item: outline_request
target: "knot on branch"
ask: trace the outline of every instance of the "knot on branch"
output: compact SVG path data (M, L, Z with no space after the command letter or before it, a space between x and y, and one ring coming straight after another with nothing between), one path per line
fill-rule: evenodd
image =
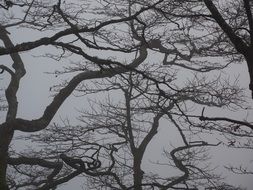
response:
M7 7L12 7L14 4L12 1L6 0L5 3Z
M101 161L97 160L98 159L91 158L92 160L91 162L85 161L84 161L81 159L77 159L70 157L66 156L65 154L61 154L60 157L66 164L75 169L79 170L83 170L85 172L92 170L99 169L97 168L101 167Z
M202 116L201 117L200 115L199 120L202 121L206 120L206 117Z
M80 159L76 159L66 156L65 154L61 154L60 157L66 164L75 169L81 169L85 168L84 162Z
M161 43L160 39L152 39L151 41L150 39L149 46L152 48L160 48L161 47Z
M205 107L203 107L201 114L201 116L199 118L200 121L202 121L206 120L206 117L204 117L204 113Z

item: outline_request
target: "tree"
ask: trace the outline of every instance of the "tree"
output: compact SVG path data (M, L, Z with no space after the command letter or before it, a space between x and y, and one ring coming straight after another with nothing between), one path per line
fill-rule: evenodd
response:
M225 187L220 177L212 173L212 169L199 163L207 161L208 157L205 147L217 146L219 144L209 144L208 142L200 140L195 140L189 136L193 135L193 131L183 128L176 120L178 109L177 105L181 105L185 100L175 95L176 99L166 98L162 97L156 88L155 83L147 79L143 79L142 75L130 72L111 79L96 82L92 85L82 90L87 94L92 93L98 93L102 91L109 91L111 95L116 93L120 96L124 97L122 102L116 102L109 96L105 102L91 102L92 108L90 112L82 111L80 117L81 125L71 126L67 121L64 126L55 124L47 129L45 133L32 135L27 138L35 142L44 144L46 152L37 152L33 150L26 155L34 154L46 160L47 155L51 155L51 159L57 159L60 155L65 164L71 168L67 172L65 178L70 178L76 173L82 173L89 178L86 187L90 189L104 189L108 188L113 189L167 189L175 187L183 189L212 188ZM172 131L174 126L178 131L178 139L177 143L181 145L165 151L165 156L171 161L165 165L168 169L174 171L168 176L164 177L156 173L150 172L147 168L142 167L144 160L144 154L148 154L147 147L151 145L163 122ZM40 178L41 172L34 173L34 183L23 183L24 186L39 185L44 184L46 180ZM166 76L167 74L163 68L154 69L154 64L151 69L152 76ZM47 189L53 185L57 185L63 182L60 175L54 177L54 183L45 184L42 189ZM17 166L17 170L23 173L27 173L27 168ZM178 173L178 169L180 172L178 176L173 173ZM12 165L17 165L14 161ZM160 163L156 163L159 168ZM147 73L149 69L145 68ZM98 90L92 87L96 86ZM36 169L41 170L38 166ZM171 76L168 80L172 80ZM168 121L161 121L164 119Z
M252 37L253 31L252 4L251 0L241 0L222 1L214 0L192 1L183 1L179 0L167 4L159 10L166 18L171 19L171 17L175 17L189 20L190 24L193 22L197 25L199 30L204 30L207 38L201 40L205 42L209 41L210 43L209 48L203 47L199 47L199 44L195 44L195 41L191 41L192 49L192 53L200 53L210 56L223 56L230 57L233 61L237 62L243 59L246 61L249 73L250 79L249 89L252 91L252 80L253 76L252 65Z
M53 189L81 174L85 174L92 188L143 189L158 189L179 188L183 189L214 188L232 189L232 187L219 181L217 176L194 164L199 159L203 161L207 158L203 147L216 146L221 142L210 143L196 137L196 130L201 134L203 130L211 130L234 135L240 134L252 138L251 131L239 129L233 134L231 128L214 124L206 117L191 112L191 106L232 107L243 108L245 100L242 95L242 90L237 84L221 78L211 79L209 73L218 72L241 58L242 50L231 46L227 35L235 46L233 40L212 11L211 1L141 1L99 1L92 3L57 1L42 2L34 0L30 2L24 1L5 1L1 3L2 13L2 20L0 24L0 37L4 45L0 49L0 55L9 55L13 62L12 68L7 65L1 65L2 72L10 74L10 82L5 92L7 107L6 119L0 126L0 189L30 189ZM21 80L26 74L25 64L21 57L21 52L25 53L44 46L54 47L53 51L43 56L62 62L72 58L71 65L53 73L57 76L71 73L71 79L49 89L55 92L54 98L39 118L31 119L17 118L18 107L17 94ZM164 177L143 173L142 166L143 158L148 146L158 132L159 122L163 119L176 126L182 142L164 155L169 155L172 165L184 174L178 176ZM83 92L86 98L89 94L120 92L122 98L117 105L109 102L107 106L100 102L93 102L91 107L96 105L99 109L94 107L92 112L84 112L81 118L82 123L76 127L69 124L64 127L52 123L53 118L64 102L75 91ZM35 150L18 154L9 147L15 131L31 133L42 131L40 135L32 135L21 138L49 145L42 152ZM26 28L49 37L44 37L15 45L10 38L10 28ZM223 58L224 63L219 63L209 57ZM224 31L209 24L216 21ZM207 14L204 5L211 10L212 15ZM188 78L176 79L183 74ZM206 122L203 126L197 118ZM245 10L249 6L245 0ZM245 24L243 15L240 21ZM249 53L244 55L247 61ZM198 11L193 13L196 6ZM197 154L203 155L198 159ZM14 15L8 13L16 11Z
M225 16L222 15L219 11L217 7L211 0L205 0L204 2L209 11L211 12L212 16L220 27L224 32L227 36L238 53L240 53L245 59L247 64L250 77L250 81L249 88L252 92L253 90L253 68L252 64L253 60L252 56L253 36L253 25L252 8L252 4L253 3L248 0L243 0L243 4L240 0L239 2L233 1L230 5L234 6L238 5L238 7L234 9L230 10L229 9L224 13L232 16L229 19L233 20L231 24L228 24L224 18ZM232 11L235 11L235 13L231 15ZM235 15L240 13L241 11L241 15ZM252 93L252 99L253 97L253 91Z

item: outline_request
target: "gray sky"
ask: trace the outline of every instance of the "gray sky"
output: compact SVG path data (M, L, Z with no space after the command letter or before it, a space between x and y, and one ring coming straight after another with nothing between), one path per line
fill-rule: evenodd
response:
M46 106L52 101L52 92L49 91L49 87L61 81L61 77L56 77L53 75L46 74L45 72L50 72L62 67L65 63L61 61L57 62L46 58L33 57L32 55L38 55L45 51L54 51L49 47L42 47L30 52L21 53L21 56L25 65L27 72L26 76L22 79L18 96L19 105L18 116L27 119L34 119L40 117ZM228 149L222 146L214 150L213 160L218 166L218 170L225 173L225 171L222 165L227 163L238 164L240 163L252 166L252 162L248 162L253 159L253 151L245 150L238 150ZM167 128L167 123L164 122L153 142L148 148L148 152L144 160L144 168L148 167L152 168L152 164L150 160L154 161L159 158L153 158L154 152L162 152L163 148L167 146L170 140L177 141L177 131L171 131L171 128ZM78 116L76 109L81 109L82 107L87 105L83 97L74 97L72 94L64 103L54 118L54 122L56 122L68 117L71 121L76 122L75 117ZM215 116L225 116L242 120L247 116L248 120L253 122L253 110L237 111L233 111L229 112L222 110L207 108L205 113ZM249 79L247 71L246 64L234 64L229 67L228 71L231 75L232 80L240 73L245 73L239 76L240 84L247 89L246 92L250 97L250 91L246 88L248 88ZM21 32L18 30L12 29L10 38L16 43L31 41L41 36L26 29ZM228 180L234 184L241 184L249 190L253 187L253 183L252 176L234 176L228 176ZM75 179L67 185L61 186L60 190L74 189L79 190L79 179ZM0 83L2 88L5 88L8 83L8 79L7 75L2 75L3 80ZM1 62L11 64L11 61L8 56L1 57ZM1 112L1 121L4 121L4 116ZM249 101L249 105L253 107L253 101ZM167 173L166 169L165 171L160 171Z

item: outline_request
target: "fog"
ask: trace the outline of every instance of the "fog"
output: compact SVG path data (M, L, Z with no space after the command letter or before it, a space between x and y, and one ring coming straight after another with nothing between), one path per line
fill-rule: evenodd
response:
M47 105L49 105L53 99L55 92L52 87L64 81L69 81L74 74L73 73L61 75L55 74L55 70L61 70L64 66L68 66L71 60L66 59L58 61L42 56L48 53L54 53L55 49L50 46L42 46L31 51L20 54L25 66L27 72L25 76L21 81L18 93L18 110L17 117L28 119L35 119L40 117L43 113ZM217 167L214 170L223 175L228 183L247 188L247 190L252 189L253 185L252 175L236 175L229 172L223 167L226 165L233 165L238 166L242 165L252 170L253 151L245 149L237 149L227 146L228 142L222 139L223 143L217 147L210 148L212 165ZM165 120L162 120L158 132L152 140L148 147L143 159L142 168L145 173L151 172L158 173L163 176L175 175L176 170L170 170L166 166L168 159L161 156L166 148L168 151L171 143L175 146L182 144L182 140L177 129ZM226 117L241 120L247 119L248 122L253 122L253 102L250 98L250 92L248 89L249 78L247 68L244 62L239 64L232 64L221 72L224 76L229 76L230 81L238 80L239 85L245 89L245 93L248 97L247 105L249 109L241 110L223 109L205 106L205 115L212 117ZM80 114L78 111L89 107L89 99L100 100L105 98L102 93L82 96L77 92L75 92L69 96L60 108L51 123L61 123L67 120L74 125L80 123L77 118ZM32 41L41 37L45 37L38 32L35 32L29 29L24 29L20 31L20 29L13 28L9 30L11 39L15 45L23 42ZM83 183L87 178L81 176L72 180L66 184L61 185L57 189L62 190L73 189L77 190L88 189ZM12 148L21 152L27 149L31 146L40 149L36 143L30 144L32 142L18 139L13 141ZM0 84L4 91L9 83L10 77L5 72L1 77ZM0 63L10 66L13 61L7 56L1 56ZM189 73L185 72L177 78L178 84L186 82ZM150 62L158 62L164 58L154 54L149 59ZM209 142L216 143L221 137L215 135L207 137ZM122 98L116 91L109 96L116 101ZM193 113L197 115L201 115L202 105L195 108ZM211 78L220 74L220 72L211 72L207 75ZM1 123L5 121L5 112L0 112ZM17 131L14 138L25 134ZM133 58L125 56L118 59L127 60ZM109 57L110 53L98 56ZM98 53L90 51L89 53L95 55ZM74 57L74 61L79 59ZM156 163L161 163L158 167ZM48 36L52 35L49 31Z

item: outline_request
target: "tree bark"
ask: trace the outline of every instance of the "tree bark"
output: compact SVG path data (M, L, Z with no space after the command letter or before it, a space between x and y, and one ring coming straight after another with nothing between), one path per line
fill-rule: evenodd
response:
M143 155L139 151L138 153L138 149L136 149L134 156L134 165L133 169L134 171L133 178L134 176L134 190L142 190L142 185L143 175L143 171L141 169L141 163Z
M14 130L6 123L5 123L0 126L0 189L3 190L9 190L7 183L6 175L7 167L8 150L10 142L11 142L14 132Z
M204 0L204 2L206 6L211 13L213 17L222 30L223 30L230 40L234 46L237 51L245 57L247 63L250 79L249 89L251 90L252 96L252 100L253 98L253 43L249 46L246 44L244 42L240 37L236 35L233 28L227 23L217 8L211 0ZM246 13L248 18L250 35L251 37L251 44L253 41L253 23L252 14L249 6L249 2L245 0L244 0L244 4Z
M251 90L252 100L253 98L253 48L249 48L249 52L248 50L247 54L244 55L245 58L247 63L248 69L250 80L249 89Z

